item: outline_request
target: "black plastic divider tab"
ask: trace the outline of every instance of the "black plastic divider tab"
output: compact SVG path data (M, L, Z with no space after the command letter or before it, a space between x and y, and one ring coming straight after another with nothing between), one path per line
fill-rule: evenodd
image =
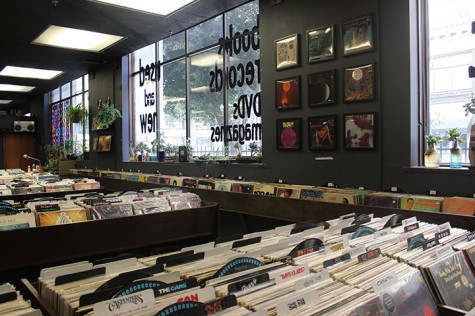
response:
M193 254L195 252L192 250L188 250L190 251L186 251L174 254L164 256L156 258L156 264L164 264L171 260L182 257L188 256Z
M217 238L215 242L215 245L222 243L228 242L230 241L242 239L244 235L242 234L237 234L235 235L225 236Z
M169 260L166 264L167 267L170 267L186 263L200 260L204 259L204 252L200 252L198 253L189 255L173 259Z
M261 236L257 236L259 237L250 238L242 240L235 241L232 245L232 248L236 248L257 243L260 243L262 238Z
M99 267L101 268L90 269L92 270L83 271L75 273L59 276L55 278L55 286L61 285L90 278L101 275L105 275L106 271L106 267Z
M0 303L3 303L12 301L17 299L17 294L14 290L13 292L8 292L0 295Z

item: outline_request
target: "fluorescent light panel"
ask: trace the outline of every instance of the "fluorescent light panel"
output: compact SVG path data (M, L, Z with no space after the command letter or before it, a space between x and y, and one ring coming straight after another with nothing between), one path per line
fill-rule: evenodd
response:
M72 49L95 52L99 52L123 39L123 37L114 35L89 31L58 26L50 25L47 29L36 38L32 43L37 44L58 47Z
M62 71L50 70L31 68L11 66L6 66L0 73L1 76L17 77L26 78L40 79L49 80L63 73Z
M1 100L0 98L0 104L8 104L13 101L11 100Z
M0 91L17 92L29 92L36 88L35 87L31 86L14 85L8 84L7 84L0 84Z
M148 13L152 13L165 16L170 14L196 0L168 0L164 1L154 0L91 0L93 1L127 8L145 12Z

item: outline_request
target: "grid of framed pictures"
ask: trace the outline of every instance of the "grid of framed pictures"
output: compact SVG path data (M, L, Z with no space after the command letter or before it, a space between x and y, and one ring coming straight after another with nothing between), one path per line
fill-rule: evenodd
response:
M341 56L346 57L370 52L375 50L375 27L373 13L342 21L339 30L335 24L315 27L306 31L306 44L307 64L313 64L320 63L336 59L337 51L336 43L341 43ZM341 90L342 102L347 103L372 101L376 98L375 75L375 62L344 67L338 77L341 82ZM343 121L340 126L344 150L372 150L376 148L376 113L372 112L343 114ZM319 116L312 116L307 118L307 137L309 150L314 151L337 150L338 141L338 114ZM337 104L337 70L333 69L327 70L307 74L308 107L313 108ZM276 110L296 109L301 108L301 77L299 75L277 80L275 84L276 94L275 106ZM278 71L294 67L300 66L300 51L299 34L297 33L275 40L275 66ZM278 150L300 150L302 137L302 118L292 118L290 119L276 119L276 137ZM336 33L341 34L341 41L335 41Z

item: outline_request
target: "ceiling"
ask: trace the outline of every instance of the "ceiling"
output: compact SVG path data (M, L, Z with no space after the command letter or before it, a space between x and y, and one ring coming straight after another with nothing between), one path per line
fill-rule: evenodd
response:
M14 100L6 105L0 105L0 109L6 109L25 104L30 100L94 70L108 63L119 63L121 57L136 50L203 21L237 6L250 0L197 0L186 7L166 17L110 6L87 0L0 0L0 71L7 65L22 67L29 67L65 71L62 75L50 80L25 79L0 76L0 83L26 85L38 87L29 93L17 93L0 91L0 100ZM56 25L123 36L127 38L100 53L96 53L50 47L30 44L34 39L50 25ZM174 1L172 0L154 0L158 1Z

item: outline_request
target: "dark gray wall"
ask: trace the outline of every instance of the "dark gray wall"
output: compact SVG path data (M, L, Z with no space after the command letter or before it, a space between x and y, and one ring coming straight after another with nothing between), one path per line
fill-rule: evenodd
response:
M271 0L260 0L261 66L261 101L263 117L263 155L266 168L243 166L195 165L193 164L121 163L120 147L121 131L120 123L116 124L114 131L115 138L113 152L109 154L91 153L91 161L80 164L89 167L93 167L152 172L158 170L166 174L182 173L197 176L206 174L215 175L224 174L231 178L241 175L250 180L273 181L280 178L292 183L318 185L331 181L342 186L364 186L380 190L396 185L404 188L407 192L418 193L434 188L448 195L466 195L474 193L475 179L472 175L431 173L427 174L403 172L402 168L417 163L418 122L417 97L417 72L413 71L415 54L411 55L410 46L418 43L409 17L414 14L415 0L390 1L386 0L333 1L323 0L287 0L277 6L271 6ZM309 116L336 114L338 118L338 149L332 152L316 153L308 150L307 129L303 128L303 150L298 152L284 152L276 150L275 123L277 118L302 117L304 124ZM373 151L347 151L343 149L343 113L376 112L378 120L377 148ZM346 57L341 56L341 21L372 13L374 18L376 46L375 51ZM376 97L374 101L347 104L342 102L342 68L375 62L376 76ZM337 74L337 105L309 109L307 94L307 74L336 68ZM335 24L336 60L313 64L306 63L306 30L330 24ZM275 80L290 77L300 74L302 85L302 108L280 113L275 110ZM99 71L90 82L91 103L93 107L99 98L103 99L112 94L116 96L115 104L120 107L120 68L119 64ZM275 71L274 40L294 33L300 34L301 52L301 66L280 71ZM314 157L332 157L333 161L316 161ZM91 139L96 134L91 131Z

